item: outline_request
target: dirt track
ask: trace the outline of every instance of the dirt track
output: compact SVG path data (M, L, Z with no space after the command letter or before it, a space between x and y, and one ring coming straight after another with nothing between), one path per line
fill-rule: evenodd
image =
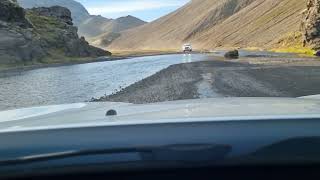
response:
M296 97L316 94L320 94L320 61L316 60L311 60L303 61L299 60L263 59L259 61L244 60L240 60L234 61L226 61L216 60L175 65L163 70L152 76L134 84L115 94L98 99L94 101L109 101L139 103L146 103L197 98L222 97Z

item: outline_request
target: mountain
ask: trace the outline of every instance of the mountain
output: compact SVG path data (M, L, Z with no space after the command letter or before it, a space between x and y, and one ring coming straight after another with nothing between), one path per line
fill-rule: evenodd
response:
M0 0L0 64L13 65L21 64L22 65L37 63L49 63L58 60L62 62L72 58L93 57L112 55L111 53L106 51L89 45L87 41L83 38L78 38L77 29L73 24L70 11L66 8L58 6L54 6L49 8L34 8L26 11L18 5L16 0Z
M135 17L131 16L122 17L115 19L108 19L101 16L92 16L86 20L79 25L79 34L84 36L88 38L88 39L103 35L112 33L116 33L136 27L140 26L147 23Z
M129 15L127 16L118 18L112 21L112 22L109 27L105 29L107 33L108 32L119 32L139 26L144 25L146 22L139 19L135 17Z
M120 37L120 33L123 31L137 27L144 25L146 22L139 19L135 17L128 15L129 16L122 17L112 20L111 20L102 27L99 35L96 35L96 36L89 39L89 40L93 45L102 47L108 45L117 38Z
M98 16L94 15L90 15L86 9L83 5L73 0L18 0L19 4L24 8L43 7L60 6L68 8L72 13L72 18L74 19L74 23L78 28L78 34L84 37L89 40L94 37L99 36L103 34L118 33L125 30L145 24L146 22L132 16L128 16L115 19L109 19L98 15Z
M152 22L136 28L125 31L107 47L114 50L175 50L180 49L182 43L191 42L195 49L209 49L217 47L269 47L280 38L291 32L299 31L302 17L302 12L306 7L305 0L192 0L186 5L171 13Z
M90 17L81 22L78 26L79 30L78 32L80 36L83 36L87 38L87 39L93 37L100 35L104 32L105 27L109 25L111 23L112 19L109 19L101 16L97 16L91 15Z

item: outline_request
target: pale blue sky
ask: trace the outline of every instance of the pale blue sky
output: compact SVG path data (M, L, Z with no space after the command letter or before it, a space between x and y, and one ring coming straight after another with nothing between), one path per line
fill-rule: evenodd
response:
M86 7L90 14L97 15L101 15L108 18L117 18L122 16L131 15L135 16L143 20L147 21L151 21L156 19L175 10L180 7L189 2L191 0L75 0L81 3Z

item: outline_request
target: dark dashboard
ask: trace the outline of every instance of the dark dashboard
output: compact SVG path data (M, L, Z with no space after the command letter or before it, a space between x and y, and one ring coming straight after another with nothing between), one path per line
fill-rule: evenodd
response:
M203 180L214 180L212 179L221 180L229 179L244 180L253 179L260 180L269 179L267 180L280 179L284 180L299 179L320 179L320 167L318 163L313 165L306 165L302 166L300 165L295 166L293 165L271 166L245 166L223 167L213 167L191 168L166 169L156 170L123 171L109 172L111 171L104 172L103 169L98 168L91 172L81 171L74 171L70 173L60 174L45 174L25 176L21 176L14 179L44 179L48 180L65 179L86 179L95 180L106 179L113 180L111 179L132 180L141 180L162 179L166 180L171 179L176 179L174 180L182 179L186 180L190 179Z

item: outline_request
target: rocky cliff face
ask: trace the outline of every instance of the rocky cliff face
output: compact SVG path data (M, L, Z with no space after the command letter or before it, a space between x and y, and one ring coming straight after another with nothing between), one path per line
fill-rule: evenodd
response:
M19 7L16 1L14 0L9 0L7 1L3 1L0 8L0 20L3 21L10 23L14 23L17 25L25 27L31 27L31 25L25 18L25 13L23 9Z
M41 46L41 42L36 34L34 34L32 30L33 28L32 24L25 17L25 13L24 9L18 6L15 1L9 0L2 0L0 3L0 63L23 63L29 60L37 60L42 58L46 54L44 50Z
M305 46L308 46L316 50L319 50L320 48L320 0L307 0L307 9L304 13L304 18L302 24L302 31L304 43Z
M52 17L56 18L69 25L73 25L73 20L71 16L71 12L66 8L58 6L53 6L49 8L43 7L35 8L31 9L31 13L32 13L35 15L41 16Z
M27 16L34 25L37 31L42 38L44 46L52 51L53 47L53 53L59 53L63 52L66 56L73 57L89 57L104 56L111 55L110 53L98 48L89 45L87 41L83 37L79 38L77 32L77 27L72 26L71 12L66 8L58 6L54 6L46 9L46 7L34 8L27 11Z
M77 26L90 17L90 15L86 9L78 2L73 0L17 0L17 1L21 7L28 9L38 7L46 7L59 6L68 8L72 13L72 15L73 23Z
M13 0L0 0L0 64L27 64L33 62L49 61L56 58L71 57L77 58L80 57L93 57L110 55L111 53L89 45L84 38L79 38L77 34L77 28L72 25L72 20L70 11L65 8L56 6L49 8L36 8L26 11L22 8Z

